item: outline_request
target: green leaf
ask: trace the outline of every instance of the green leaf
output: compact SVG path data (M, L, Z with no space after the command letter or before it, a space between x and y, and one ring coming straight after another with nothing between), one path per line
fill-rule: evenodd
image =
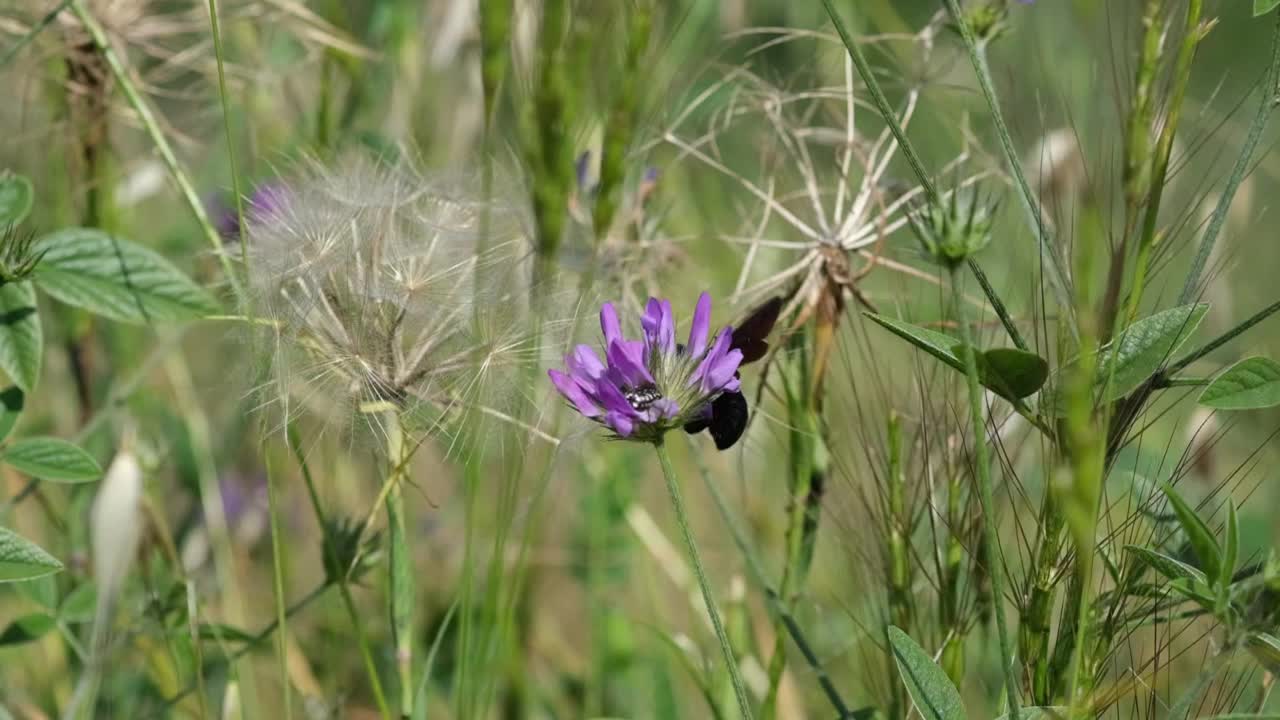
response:
M1022 707L1019 711L1019 716L1020 720L1063 720L1067 718L1068 708L1064 706L1046 706L1044 707ZM1009 720L1009 714L1001 715L997 720Z
M981 384L1007 399L1017 400L1036 393L1048 378L1048 363L1033 353L1011 348L996 348L975 353ZM952 336L872 313L866 313L868 318L961 373L966 372L963 356L963 345Z
M218 308L214 299L161 256L146 248L93 229L71 228L44 236L36 242L33 252L45 253L33 276L40 288L62 302L83 308L111 319L125 322L144 323L193 319L217 312Z
M0 527L0 583L28 580L59 572L64 568L62 564L37 545L5 528Z
M888 330L961 372L965 371L964 364L960 357L954 353L953 349L960 342L957 338L938 332L873 313L865 313L867 317Z
M201 623L197 629L197 634L203 640L243 643L251 643L259 641L256 636L231 625L220 623Z
M1249 636L1247 643L1247 648L1250 654L1271 673L1280 672L1280 640L1270 634L1263 632L1257 632Z
M1207 583L1207 578L1200 570L1167 555L1144 547L1132 545L1126 545L1124 549L1140 561L1166 578L1171 580L1179 578L1187 579L1197 583Z
M93 619L97 605L97 585L91 581L86 581L75 588L64 598L57 611L58 616L63 622L72 623L87 622Z
M12 386L0 392L0 440L5 439L12 430L20 416L24 406L25 396L21 389L16 386Z
M1045 383L1049 375L1049 366L1047 361L1034 353L1013 348L994 348L980 353L980 368L985 379L984 383L995 389L997 384L1014 397L1025 398L1037 392Z
M43 608L51 610L57 608L58 596L57 580L51 575L48 575L15 584L15 588L22 595Z
M34 641L45 635L56 626L56 619L44 613L35 613L20 617L9 624L0 634L0 647L19 645Z
M82 449L66 441L48 437L37 437L20 440L0 450L0 460L29 475L49 481L76 483L93 481L101 477L102 471L97 462Z
M35 293L30 281L0 284L0 369L4 370L18 387L27 392L33 389L40 375L43 345L42 328L37 310Z
M26 217L32 207L34 194L32 185L28 179L22 176L7 173L0 177L0 228L20 224Z
M1102 387L1110 377L1111 384L1103 399L1111 401L1124 397L1160 370L1177 350L1195 331L1208 309L1208 305L1203 303L1172 308L1139 320L1120 332L1116 340L1110 343L1100 351L1097 368L1097 384Z
M914 703L925 720L962 720L966 717L960 694L946 674L918 644L899 628L890 626L888 630L888 639L901 676Z
M1225 410L1259 409L1280 405L1280 363L1264 357L1250 357L1238 362L1215 377L1200 395L1198 402L1208 407Z
M1258 17L1267 14L1280 5L1280 0L1254 0L1253 5L1253 13L1254 17Z
M1218 578L1222 565L1221 550L1211 531L1195 512L1170 485L1162 482L1160 485L1181 525L1206 576L1213 578Z

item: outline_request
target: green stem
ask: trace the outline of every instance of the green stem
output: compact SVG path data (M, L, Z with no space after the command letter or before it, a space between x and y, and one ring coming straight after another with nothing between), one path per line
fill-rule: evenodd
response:
M951 272L951 283L966 372L970 416L974 437L975 469L983 518L982 523L986 548L986 557L993 598L993 619L997 629L1008 707L1008 717L1020 717L1017 674L1014 665L1014 656L1004 615L1004 570L997 528L986 434L987 430L982 391L979 380L976 357L969 328L963 312L964 302L954 267Z
M1277 11L1273 37L1271 62L1263 80L1259 108L1251 124L1245 141L1204 233L1199 250L1193 262L1179 298L1179 304L1187 304L1197 295L1199 280L1207 264L1238 188L1251 169L1253 155L1269 119L1277 104L1277 82L1280 78L1280 11Z
M63 0L60 4L51 10L45 15L22 37L17 40L0 58L0 67L4 67L41 32L56 20L57 16L70 6L74 0Z
M226 662L233 663L246 655L272 636L279 625L279 618L272 620L269 624L246 641L241 648L227 657ZM286 618L291 618L303 610L320 597L333 584L326 580L290 606L285 613ZM160 713L165 713L193 693L200 692L204 685L203 676L194 682L163 701L160 708ZM159 713L148 717L160 717ZM163 717L169 717L168 713Z
M724 658L743 720L752 720L753 716L744 683L741 677L736 658L725 630L690 527L676 476L663 440L660 438L653 444L659 459L678 524L682 533L701 592Z
M208 0L211 34L213 39L218 80L219 97L222 110L224 129L227 146L227 153L232 183L232 188L238 223L242 270L248 274L248 260L245 215L241 184L236 160L235 145L224 68L224 53L221 35L218 6L218 0Z
M980 89L988 106L998 139L1015 182L1028 227L1036 238L1042 258L1048 257L1047 275L1058 297L1062 309L1072 309L1069 280L1061 259L1050 241L1042 212L1035 194L1025 176L1020 158L1002 114L985 55L985 48L975 36L957 0L942 0L960 34L976 74ZM1067 323L1068 327L1074 328L1074 323Z
M215 253L219 258L228 281L238 296L242 294L240 281L227 254L223 252L221 239L195 189L178 160L162 130L156 117L138 91L123 62L111 46L103 28L84 5L84 0L72 0L70 7L88 31L95 45L102 53L114 77L156 148L184 199Z
M323 535L322 542L333 577L328 579L338 585L345 609L353 625L372 693L383 720L390 720L391 715L379 677L375 660L359 614L349 589L348 574L336 554L336 548L329 534L330 527L311 473L302 451L294 426L290 423L286 433L286 441L292 451L302 473L314 515Z
M752 579L763 591L769 610L780 620L805 659L830 703L837 712L837 718L850 718L855 716L835 687L821 661L792 615L782 604L778 593L770 583L766 571L758 553L732 512L718 484L712 477L701 457L695 455L700 473L717 509L735 544L743 556Z
M266 455L266 465L270 528L273 563L273 575L277 625L280 629L277 645L280 677L282 687L284 715L285 720L292 718L292 696L288 671L287 651L288 653L287 620L283 572L283 557L279 516L279 496L276 475L273 471L270 455Z
M877 82L872 68L841 17L834 8L833 0L823 0L824 6L862 80L866 86L874 105L889 129L920 184L929 203L936 205L941 199L931 176L908 138L891 105ZM1007 312L1003 303L976 262L970 259L967 265L978 280L989 300L1014 343L1021 349L1027 349L1020 333ZM1042 252L1047 252L1054 261L1053 268L1057 269L1057 257L1047 245L1037 210L1035 215ZM1020 173L1020 167L1015 158L1014 170ZM993 107L993 112L998 113L998 109Z
M1224 345L1280 310L1280 301L1271 304L1225 333L1185 356L1170 364L1162 374L1166 377L1180 371Z
M412 675L413 627L413 611L415 604L415 591L413 569L406 529L403 491L406 456L403 430L397 410L384 413L387 453L390 472L387 482L392 484L386 503L389 532L389 580L391 617L396 649L396 662L400 685L401 717L408 718L413 714L414 686Z

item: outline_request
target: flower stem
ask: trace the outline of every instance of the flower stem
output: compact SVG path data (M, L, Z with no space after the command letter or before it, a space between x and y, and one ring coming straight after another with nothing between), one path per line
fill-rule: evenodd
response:
M285 720L292 719L292 694L289 680L287 655L288 649L287 618L282 560L283 555L279 517L279 489L277 485L278 479L273 471L269 453L266 457L266 464L269 516L273 562L273 574L277 624L280 630L277 636L279 668L283 697L283 710Z
M738 703L742 718L752 720L753 716L743 681L738 668L736 658L723 625L690 528L677 479L664 443L660 438L654 444L662 469L678 524L686 543L690 559L702 593L706 607L722 651Z
M286 440L302 472L312 509L323 534L322 543L327 555L326 560L334 570L334 577L327 579L338 585L345 609L352 622L372 693L383 720L390 720L390 712L379 677L375 660L361 618L349 589L348 577L335 553L335 546L329 535L329 525L310 470L301 449L295 427L291 423L287 429Z
M993 619L997 630L1008 705L1007 717L1020 717L1017 673L1014 667L1014 656L1004 615L1004 568L1000 551L1000 541L998 537L986 434L986 420L983 408L983 396L979 381L976 357L969 327L963 316L963 299L956 272L953 268L951 278L957 323L959 328L968 388L968 401L974 437L975 474L977 481L982 512L988 569L993 599Z
M388 411L385 415L386 443L390 472L387 482L392 485L386 503L389 532L389 580L391 617L396 649L396 661L400 684L401 704L401 716L406 718L412 715L414 696L414 686L412 673L413 613L415 594L413 571L406 534L403 492L404 466L406 459L403 430L397 411Z

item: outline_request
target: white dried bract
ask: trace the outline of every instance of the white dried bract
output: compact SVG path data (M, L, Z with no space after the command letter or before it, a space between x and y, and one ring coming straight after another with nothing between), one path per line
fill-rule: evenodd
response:
M347 412L380 404L402 407L419 401L450 408L466 401L491 371L514 367L534 349L524 313L527 295L525 259L528 246L519 213L485 200L462 178L424 173L413 163L354 157L330 167L307 161L284 183L270 206L257 207L246 223L252 315L273 329L274 361L281 399L298 398L311 410Z
M108 469L93 503L90 520L94 574L98 587L100 602L110 603L118 591L132 565L144 524L142 514L143 476L141 466L132 451L123 448L116 455Z
M783 291L789 300L782 317L803 317L815 307L833 280L847 287L876 265L911 274L921 273L884 257L883 242L907 224L907 211L925 197L921 187L896 167L900 148L889 130L877 118L866 88L837 35L767 28L741 31L738 36L760 39L756 52L782 45L803 45L820 59L809 72L797 72L780 85L766 76L767 66L737 65L685 105L660 138L683 158L726 179L736 189L742 216L741 229L722 238L742 250L734 298L755 298ZM899 124L909 128L918 110L923 88L921 83L905 76L891 88L900 99L895 110ZM923 65L929 63L935 28L930 25L914 36L864 37L866 45L906 44ZM941 176L956 176L968 157L964 154L942 167ZM967 187L976 177L955 177L953 187Z

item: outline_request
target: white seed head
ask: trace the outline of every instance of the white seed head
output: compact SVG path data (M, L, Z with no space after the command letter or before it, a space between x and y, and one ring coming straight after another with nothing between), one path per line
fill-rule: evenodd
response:
M424 173L413 162L346 158L331 168L311 160L284 183L279 203L259 208L246 220L253 313L274 327L275 363L283 398L298 397L313 409L330 409L389 402L398 405L418 400L450 407L464 400L488 372L511 366L532 349L520 309L527 294L526 266L527 248L520 215L498 203L484 201L463 178Z

